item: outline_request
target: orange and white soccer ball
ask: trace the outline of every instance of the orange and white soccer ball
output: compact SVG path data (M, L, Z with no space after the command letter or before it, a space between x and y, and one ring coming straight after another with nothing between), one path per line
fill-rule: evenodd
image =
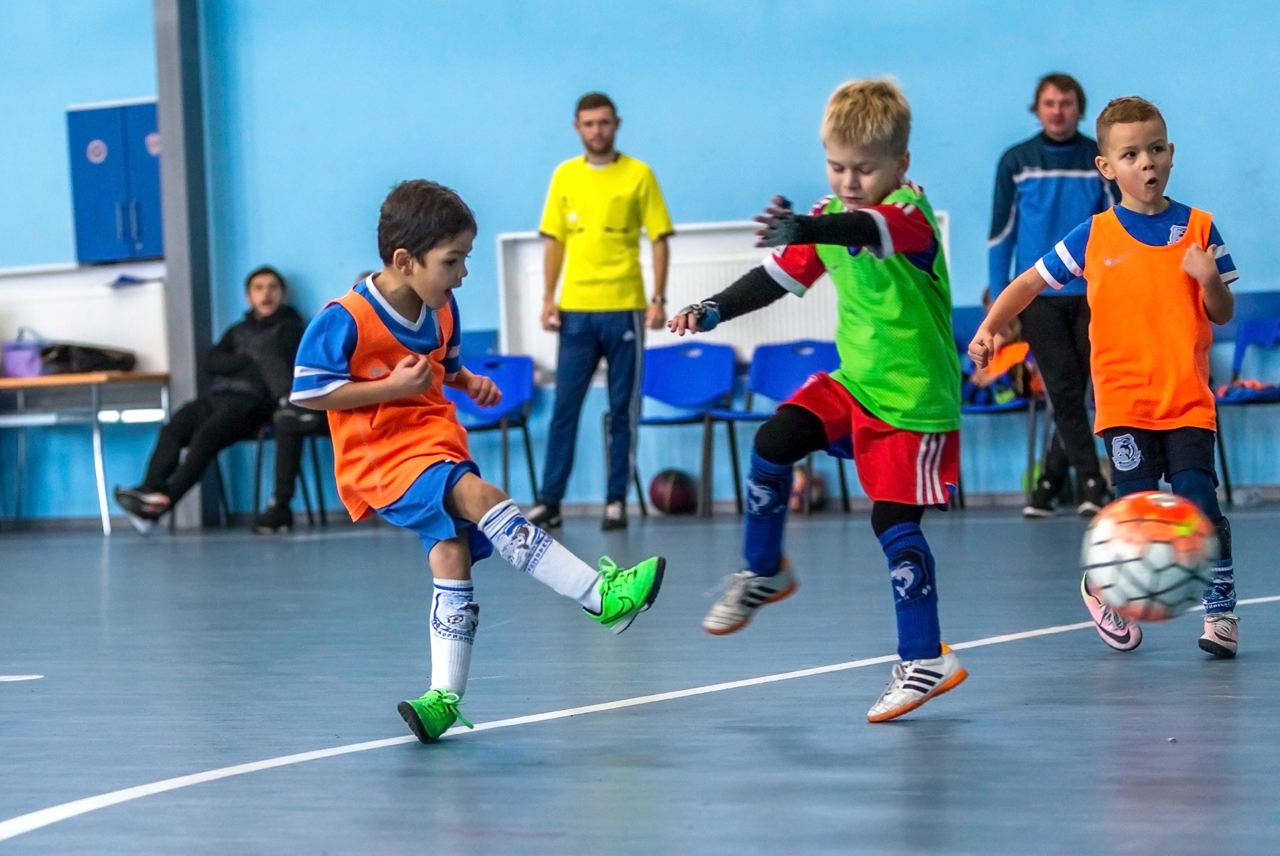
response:
M1200 602L1205 589L1211 584L1213 564L1219 555L1219 545L1213 525L1191 501L1169 493L1145 492L1124 496L1104 508L1093 519L1084 536L1081 559L1091 592L1123 617L1143 621L1162 621L1178 616Z

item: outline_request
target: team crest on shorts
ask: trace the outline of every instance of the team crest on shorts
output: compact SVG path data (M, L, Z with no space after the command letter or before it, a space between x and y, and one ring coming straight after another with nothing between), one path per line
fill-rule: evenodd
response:
M1122 472L1128 472L1138 467L1142 461L1142 454L1132 434L1115 436L1112 441L1112 462L1116 469Z

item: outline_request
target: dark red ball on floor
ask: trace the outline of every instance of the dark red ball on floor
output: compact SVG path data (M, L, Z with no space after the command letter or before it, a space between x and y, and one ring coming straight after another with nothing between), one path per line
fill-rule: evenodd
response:
M649 492L651 503L664 514L692 514L696 508L696 486L691 476L683 471L676 469L666 469L657 474L651 481Z

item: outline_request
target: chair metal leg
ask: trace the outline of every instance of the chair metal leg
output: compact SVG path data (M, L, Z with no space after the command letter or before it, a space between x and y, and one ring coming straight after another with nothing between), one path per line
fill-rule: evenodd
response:
M851 513L851 504L847 476L845 468L845 461L841 458L837 457L836 459L840 485L842 501L842 509L844 513Z
M703 417L703 430L701 472L699 488L699 498L697 512L700 517L708 518L712 517L712 506L713 492L711 483L713 476L713 438L712 433L713 423L709 414Z
M1024 483L1024 501L1029 505L1031 501L1031 495L1035 487L1036 478L1035 471L1037 459L1036 449L1037 437L1037 415L1038 411L1036 399L1031 399L1028 406L1027 417L1027 450ZM1048 444L1046 441L1045 450L1047 455ZM1046 421L1049 414L1046 413Z
M808 517L813 511L811 499L813 490L813 463L814 455L811 453L806 456L803 471L805 475L805 482L804 489L801 496L801 512Z
M1232 485L1228 466L1226 449L1225 448L1223 426L1219 409L1215 408L1216 412L1218 430L1216 436L1216 443L1222 476L1225 498L1228 505L1234 505Z
M741 475L736 434L736 427L733 421L726 420L731 460L731 468L735 494L736 512L741 517L744 513L744 507Z
M502 481L503 491L510 497L510 468L509 417L505 415L500 420L499 425L501 448L502 470Z
M633 479L637 494L638 502L642 518L649 515L645 499L642 480L637 470L633 470Z
M963 467L958 465L957 472L957 492L955 498L955 507L963 511L966 507L966 501L963 477Z
M321 527L327 527L327 515L326 511L318 445L319 439L313 435L308 438L310 443L313 472L316 494L316 503Z
M527 419L524 419L520 425L524 442L526 461L528 468L532 494L533 502L537 503L538 488L536 470L530 435L528 430Z
M230 509L221 462L220 456L214 456L214 473L219 501L219 525L225 528L229 526Z
M254 474L252 501L252 510L255 515L261 511L261 505L260 501L262 470L265 439L261 431L257 438L255 469Z
M308 526L315 527L315 517L313 511L313 507L305 475L305 467L299 467L297 479L300 487L305 510L307 516ZM317 479L317 489L319 489L319 483Z

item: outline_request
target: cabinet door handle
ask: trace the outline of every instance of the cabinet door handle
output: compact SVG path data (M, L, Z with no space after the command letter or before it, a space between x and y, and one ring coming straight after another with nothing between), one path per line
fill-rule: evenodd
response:
M122 242L125 238L124 229L124 203L119 203L115 206L116 224L116 229L117 239Z
M130 201L128 204L130 227L130 238L134 241L138 240L139 233L138 212L138 203L135 201Z

